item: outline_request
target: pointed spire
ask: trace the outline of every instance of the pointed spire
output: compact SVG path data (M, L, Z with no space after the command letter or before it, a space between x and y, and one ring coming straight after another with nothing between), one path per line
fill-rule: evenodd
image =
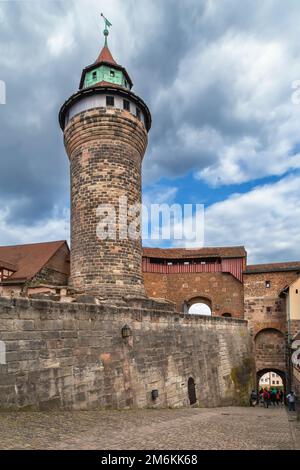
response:
M107 62L113 65L117 65L117 64L112 55L108 47L105 45L102 49L98 57L94 63Z
M107 38L109 34L109 29L112 25L108 19L102 14L105 24L105 28L103 32L105 39L104 45L99 55L94 63L84 68L81 77L79 89L86 88L93 86L111 85L131 90L133 83L125 68L118 64L114 59L107 45Z

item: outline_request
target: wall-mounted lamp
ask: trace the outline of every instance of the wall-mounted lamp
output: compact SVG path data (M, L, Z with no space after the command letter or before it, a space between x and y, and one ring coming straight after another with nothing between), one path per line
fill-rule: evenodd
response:
M132 331L130 327L126 323L125 327L124 325L121 331L122 335L122 338L124 339L128 338L132 336Z

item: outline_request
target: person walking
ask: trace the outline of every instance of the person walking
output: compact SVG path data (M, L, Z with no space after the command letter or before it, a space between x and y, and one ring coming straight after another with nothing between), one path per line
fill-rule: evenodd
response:
M291 411L296 411L295 408L296 396L294 392L295 391L290 391L290 392L287 396L288 406L288 410Z
M275 407L276 401L276 393L275 389L272 389L270 393L270 400L273 406L274 407Z
M270 395L267 389L265 389L263 393L263 403L265 408L268 408L269 406Z
M256 406L258 399L257 393L254 391L256 390L252 390L252 391L250 395L250 406Z
M284 394L282 390L280 390L279 394L280 392L280 402L283 407L284 403Z

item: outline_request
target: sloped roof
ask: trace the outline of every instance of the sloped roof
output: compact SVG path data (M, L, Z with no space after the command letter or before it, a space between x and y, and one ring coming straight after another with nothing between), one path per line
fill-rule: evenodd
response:
M284 271L300 271L300 261L296 261L294 262L288 262L274 263L262 264L252 265L248 265L245 272L246 274L257 273L277 272Z
M231 258L236 258L245 257L247 253L243 246L235 246L231 247L208 247L191 249L179 248L168 248L164 249L160 248L151 248L143 247L143 257L156 258L181 259L190 258L210 257Z
M43 267L57 251L60 247L67 243L64 240L60 241L10 246L0 246L0 259L14 267L15 272L9 278L9 280L25 280L30 279L42 269Z
M106 46L104 46L101 51L97 59L96 59L95 63L99 63L104 62L109 63L113 65L117 65L117 64L112 55L108 47Z

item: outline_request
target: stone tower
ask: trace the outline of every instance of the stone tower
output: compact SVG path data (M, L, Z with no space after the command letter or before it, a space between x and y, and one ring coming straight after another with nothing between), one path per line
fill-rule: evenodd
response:
M81 292L88 293L104 298L121 298L125 296L145 296L141 267L142 263L142 247L140 235L135 239L120 234L119 228L132 223L135 217L128 214L126 225L124 212L120 213L120 197L127 198L128 207L141 202L141 164L147 145L147 135L151 125L151 115L145 102L131 91L133 84L125 68L117 64L113 58L107 44L108 29L106 24L105 33L105 44L96 61L83 69L78 91L63 104L59 114L60 125L64 133L65 146L70 162L71 186L71 268L70 285ZM116 233L105 239L99 237L99 208L102 215L104 204L115 209Z

